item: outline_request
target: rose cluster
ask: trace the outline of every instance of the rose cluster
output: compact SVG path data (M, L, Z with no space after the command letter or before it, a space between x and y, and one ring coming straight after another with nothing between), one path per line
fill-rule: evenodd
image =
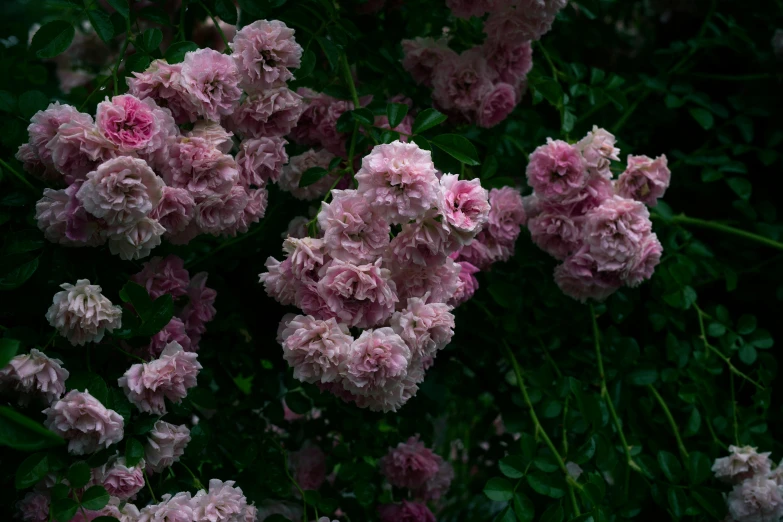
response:
M587 299L603 300L624 285L633 287L650 278L661 257L662 247L652 229L649 212L645 205L655 206L669 184L671 175L665 155L654 159L643 156L628 156L626 169L616 180L612 180L611 161L618 161L619 149L615 147L615 137L604 129L595 128L576 144L550 139L531 154L526 172L528 183L533 189L533 194L525 198L528 220L527 226L536 245L563 263L555 269L555 281L564 293L584 303Z
M778 521L783 515L783 465L771 470L770 453L757 453L756 448L748 446L741 447L729 445L730 455L715 460L712 469L718 479L734 485L727 498L729 518L736 522L751 522Z
M34 115L28 129L30 141L20 147L17 157L31 174L67 185L63 190L46 189L36 208L37 223L50 241L69 246L95 246L107 243L111 252L125 259L145 258L164 236L174 244L185 244L200 234L236 236L263 217L267 204L266 182L277 179L287 158L283 136L292 130L303 109L302 98L285 86L293 74L290 69L299 67L302 50L293 37L294 31L281 22L260 20L245 27L234 36L231 56L208 48L186 53L183 63L171 64L158 59L145 71L128 80L129 94L112 97L98 105L95 118L70 106L55 103ZM234 135L241 138L233 157Z
M184 305L176 308L177 312L163 329L152 337L150 343L141 349L140 354L145 359L158 358L169 343L176 343L186 352L197 352L201 337L206 331L206 324L214 318L216 311L214 304L217 294L215 290L206 286L208 276L207 272L199 272L191 278L189 272L184 267L184 261L176 256L170 255L164 258L155 257L144 264L142 270L131 277L132 281L144 286L150 296L153 300L165 294L171 295L177 305L179 300L187 301Z
M409 490L414 498L424 501L438 500L447 492L454 477L453 467L441 457L428 448L416 437L411 437L405 442L401 442L394 448L390 448L388 453L379 462L381 472L392 486Z
M413 396L438 351L450 343L454 326L453 307L468 298L475 288L474 281L453 258L473 243L475 238L489 222L490 206L487 193L478 180L460 180L458 175L446 174L438 176L429 152L412 143L395 142L376 146L364 159L356 176L357 190L333 190L331 203L324 201L317 216L319 237L287 238L283 246L287 256L283 262L271 257L266 262L267 271L259 277L269 295L285 305L296 305L305 315L287 315L280 324L279 337L286 359L298 380L312 383L362 407L393 412ZM360 330L358 337L351 334L351 327Z
M565 0L446 0L455 16L466 18L490 13L484 24L485 41L458 54L448 47L448 38L418 38L402 41L404 55L403 66L416 82L432 89L432 98L437 107L451 116L454 120L474 123L481 127L490 128L503 121L520 101L527 87L526 77L532 66L532 41L538 40L551 26L556 15L566 4Z

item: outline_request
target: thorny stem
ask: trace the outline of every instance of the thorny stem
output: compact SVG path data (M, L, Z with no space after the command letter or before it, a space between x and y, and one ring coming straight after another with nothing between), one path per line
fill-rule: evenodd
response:
M783 250L783 243L740 229L729 226L718 222L689 217L683 214L672 217L669 221L673 223L692 225L698 227L711 229L723 232L757 242L779 250ZM663 219L662 216L655 214L651 215L655 218Z
M530 417L534 424L536 433L540 434L552 453L556 458L559 466L565 477L573 509L576 516L580 516L581 512L578 505L574 491L573 486L582 487L571 478L563 458L541 425L527 392L519 363L508 345L504 340L503 345L513 368L518 385L529 411Z
M114 94L116 97L119 93L118 88L118 80L117 78L119 67L124 58L126 50L131 38L131 29L129 17L125 19L126 27L126 37L121 48L119 56L112 72L113 82L113 88Z
M687 462L689 455L680 435L678 427L665 401L656 389L651 385L647 385L648 388L652 393L662 408L675 436L679 450L685 461Z
M625 471L625 491L628 492L630 477L630 469L641 471L637 464L633 460L627 440L625 437L620 420L617 414L607 388L601 352L599 331L598 327L596 314L593 306L591 303L590 311L596 356L601 384L601 395L605 402L609 411L621 442L626 457L627 467Z
M145 469L142 469L144 478L154 504L155 503L157 503L157 500L152 489L148 476Z
M1 165L8 170L20 181L25 185L36 193L41 191L35 187L28 179L17 171L7 163L4 160L0 159L0 165Z

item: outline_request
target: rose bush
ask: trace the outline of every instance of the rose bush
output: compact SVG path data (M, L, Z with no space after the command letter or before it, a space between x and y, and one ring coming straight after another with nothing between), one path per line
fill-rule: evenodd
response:
M0 512L23 521L313 522L354 521L415 522L666 519L773 521L783 517L783 479L778 367L781 233L776 173L781 167L778 96L783 50L777 3L560 0L298 0L53 0L41 3L8 0L0 24L0 232Z

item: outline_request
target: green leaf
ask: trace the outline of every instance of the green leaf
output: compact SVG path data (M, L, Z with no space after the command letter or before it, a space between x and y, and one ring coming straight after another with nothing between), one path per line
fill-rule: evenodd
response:
M493 177L496 173L498 169L498 163L497 158L493 155L488 155L485 159L482 165L480 177L483 180L487 180Z
M739 177L734 177L726 180L726 182L735 194L744 200L748 200L752 193L752 184L747 179Z
M143 336L152 336L161 331L172 319L174 311L173 297L169 294L163 294L154 301L152 303L151 309L145 314L141 315L142 323L138 330L138 335Z
M420 135L416 135L411 138L411 141L424 150L432 150L430 142L425 137Z
M526 460L520 455L510 455L503 458L499 461L499 467L501 472L507 477L513 479L521 478L525 474Z
M513 505L514 512L517 518L521 522L532 522L534 518L535 512L534 504L532 502L527 496L522 493L518 492L514 494Z
M752 333L756 330L757 322L756 317L748 314L743 314L739 319L737 325L737 332L742 335L748 335Z
M189 41L181 41L173 44L169 47L164 55L167 62L171 64L183 62L186 52L195 51L199 49L198 45Z
M563 92L559 82L551 78L545 77L539 77L532 82L531 84L535 90L541 94L550 104L556 108L560 108L563 101Z
M723 336L726 332L726 328L723 324L715 322L708 325L707 332L709 336L715 337L719 337Z
M139 18L149 20L162 25L167 26L171 25L170 17L166 11L158 7L151 6L140 9L137 13Z
M30 47L30 51L34 53L38 58L45 59L52 58L64 52L70 45L75 35L75 31L73 25L69 22L62 20L55 20L40 27L33 37Z
M526 480L532 489L538 493L553 498L562 498L565 494L565 486L555 482L554 475L549 475L536 471L526 475Z
M407 104L397 103L389 103L386 108L386 112L390 127L395 128L401 123L407 114L409 108Z
M114 36L114 28L109 15L101 10L94 9L86 11L88 18L91 24L102 41L109 42Z
M32 90L24 92L19 98L19 106L22 117L28 120L38 111L46 109L49 104L49 98L43 93L36 90Z
M688 110L692 116L699 124L703 129L708 130L713 126L714 122L714 118L712 114L704 108L693 107Z
M679 519L685 514L685 510L687 506L687 499L681 489L674 487L669 487L667 493L668 502L674 516Z
M295 413L304 415L312 409L312 404L309 398L303 393L297 390L298 391L290 391L286 394L285 399L286 405Z
M331 40L322 36L318 36L316 39L324 52L332 70L336 70L339 66L340 56L340 48Z
M432 108L428 108L418 113L415 119L412 127L412 131L414 134L418 134L430 129L446 121L447 116Z
M17 101L15 96L9 92L4 90L0 90L0 111L11 113L15 112L17 105Z
M49 471L49 465L46 453L36 453L27 457L19 466L16 471L14 484L17 490L24 489L33 486L45 477Z
M225 22L232 25L236 25L238 20L237 14L237 10L232 0L215 0L215 13Z
M127 0L107 0L110 6L114 8L119 14L125 18L129 18L130 14L128 2Z
M0 406L0 444L21 451L36 451L64 444L64 440L38 423L5 406Z
M684 430L683 435L687 437L697 434L701 426L701 416L698 409L694 408L691 412L687 423Z
M645 368L639 368L630 372L627 377L628 383L639 386L644 386L655 383L658 378L658 370L652 367Z
M483 491L486 496L491 500L496 501L507 501L511 500L514 494L513 491L513 485L507 479L500 477L493 477L486 484Z
M0 369L4 368L17 354L20 348L20 342L16 340L5 338L0 339Z
M51 514L56 522L67 522L71 520L79 508L77 502L69 498L65 498L53 502L51 506Z
M129 438L126 440L125 453L126 464L129 468L135 466L144 456L144 448L142 444L138 439L133 438Z
M96 485L89 488L85 491L81 499L82 506L88 510L99 510L106 506L110 499L109 494L103 486Z
M691 484L697 485L710 479L712 472L711 470L712 462L708 456L701 452L697 451L689 452L689 464L688 468Z
M75 489L81 489L88 483L91 477L91 469L87 462L83 461L77 461L69 467L66 477L71 487Z
M442 134L431 139L430 142L459 161L468 165L474 166L479 164L477 151L471 142L462 136L454 134Z
M311 50L307 50L303 54L300 67L296 73L296 79L300 80L309 76L313 71L317 62L315 53Z
M352 111L352 113L354 120L362 124L371 126L374 125L374 117L372 113L369 109L363 108L359 108Z
M142 52L133 54L125 59L125 69L126 73L138 72L142 72L148 68L152 60L151 56Z
M659 466L668 480L673 483L677 483L680 479L682 471L682 467L676 456L669 452L663 450L658 452L657 459Z
M748 365L752 365L756 361L757 357L757 352L755 348L749 344L744 344L740 349L738 354L741 361Z
M17 288L26 282L36 271L39 263L38 258L32 260L19 266L11 271L0 277L0 290L11 290Z
M311 167L303 173L298 185L300 187L305 187L311 185L315 183L327 175L328 171L322 167Z
M141 36L141 41L139 42L142 49L148 53L152 53L156 51L162 42L163 35L160 29L155 28L151 28L144 31Z
M695 488L690 491L692 497L702 508L707 513L716 520L723 520L726 514L726 503L721 494L714 490L705 488Z
M564 511L561 505L559 503L550 505L542 514L539 522L562 522L564 519Z

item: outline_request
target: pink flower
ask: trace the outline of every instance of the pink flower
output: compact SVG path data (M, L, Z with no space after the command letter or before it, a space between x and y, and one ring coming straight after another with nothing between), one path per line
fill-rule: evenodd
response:
M242 212L238 217L234 228L228 229L227 234L234 235L237 233L246 233L251 225L258 222L264 217L268 202L268 191L264 188L259 188L255 189L246 189L247 203Z
M402 265L392 264L391 270L392 274L392 279L395 284L399 300L404 303L410 298L416 297L424 299L428 302L433 303L437 302L444 303L449 301L456 295L460 282L461 267L448 257L442 264L424 266L418 265ZM429 294L428 298L424 297Z
M204 120L199 120L194 125L193 129L186 135L191 138L201 138L210 143L213 147L226 154L230 153L234 144L232 139L233 134L222 127L219 122Z
M267 271L259 275L259 282L263 283L267 294L283 305L290 305L296 303L296 295L298 283L291 270L291 261L287 259L281 262L272 257L268 257L265 263Z
M186 90L182 82L182 63L174 64L169 64L164 60L154 60L144 73L133 72L134 78L127 78L129 93L141 99L152 98L161 107L165 107L171 111L173 117L177 124L196 121L199 111L197 101Z
M51 159L55 169L62 173L66 183L70 184L78 180L83 180L88 172L94 171L101 162L116 156L116 152L112 143L102 136L97 127L92 121L80 117L60 125L55 136L48 142L47 147L51 153Z
M302 48L296 42L294 38L295 31L289 28L282 22L275 20L259 20L243 27L235 36L232 43L232 57L236 62L242 76L242 87L249 92L256 92L281 85L294 77L289 68L298 68L301 62Z
M472 239L470 234L461 233L449 225L442 214L436 210L431 210L414 222L403 224L401 230L392 240L384 258L388 265L403 267L410 264L429 266L441 264L447 256L459 249L463 243Z
M206 522L239 522L238 518L245 510L247 506L247 501L240 488L234 487L235 481L223 481L216 479L210 479L208 491L200 490L192 499L194 520Z
M742 447L731 445L729 447L730 456L716 459L712 467L715 477L725 482L737 484L749 479L755 475L763 476L769 474L771 467L771 463L769 458L771 452L758 453L755 447L747 446Z
M183 309L179 316L185 324L186 332L191 336L194 334L203 334L206 330L205 324L211 321L214 317L216 313L214 302L216 298L217 292L213 289L206 287L206 282L209 275L205 272L199 272L192 277L187 294L189 299L188 303Z
M300 239L308 236L308 224L310 220L308 217L302 216L297 216L290 221L285 232L284 231L281 235L284 239L288 237L298 238Z
M467 261L461 261L457 263L460 267L459 281L457 290L452 298L448 303L450 306L455 307L467 301L472 297L479 286L478 281L474 274L479 272L479 269Z
M63 190L44 189L43 198L36 203L36 219L39 227L49 241L68 246L97 246L104 243L106 239L102 226L98 219L85 211L83 206L76 196L82 184L80 181L72 184L67 188Z
M54 358L50 358L42 352L34 348L29 353L15 356L4 368L0 368L0 389L10 388L20 394L18 399L21 404L29 403L30 398L37 395L45 399L48 404L60 398L65 392L65 382L69 376L69 372L61 366L63 361Z
M520 227L525 224L527 217L520 192L512 187L501 187L503 188L490 190L489 195L490 210L488 217L488 227L485 227L494 239L507 243L513 243L517 238L520 232Z
M649 213L642 203L615 196L606 200L599 206L591 210L585 215L584 232L584 241L591 255L601 271L612 271L627 272L636 262L639 258L642 243L651 233L652 225L649 218Z
M639 253L635 258L635 262L624 276L624 282L629 286L634 287L651 278L655 268L659 264L663 250L662 246L657 238L656 234L652 233L643 238Z
M49 510L50 500L48 495L38 491L30 491L16 504L19 514L19 518L24 522L49 522Z
M121 326L121 318L122 312L119 306L112 305L111 301L101 294L101 287L97 285L91 285L88 279L78 279L76 285L64 283L59 286L64 289L54 295L53 303L47 312L46 317L50 325L56 328L60 334L68 339L72 345L83 345L89 342L100 342L103 338L106 331L110 332Z
M343 364L342 372L344 379L343 383L346 389L358 395L373 394L393 387L405 378L407 374L407 367L411 360L411 352L404 340L389 327L364 330L360 336L352 344L347 357Z
M373 209L362 195L353 190L333 190L331 203L323 202L318 217L318 225L324 233L324 241L328 252L331 257L356 264L364 263L373 261L380 256L389 244L390 240L390 226L385 220L375 214Z
M216 236L235 232L237 224L242 218L249 201L248 194L241 185L233 185L228 193L209 195L199 203L196 208L195 222L201 231Z
M503 9L498 9L491 12L484 25L484 31L487 35L489 40L496 41L524 41L537 40L550 29L557 13L566 6L567 0L520 0L509 4Z
M389 504L381 505L378 510L380 522L435 522L436 520L433 514L425 504L404 501L400 504Z
M407 442L400 442L396 448L390 448L388 454L382 458L379 462L381 472L393 486L415 490L424 486L427 482L435 477L438 472L442 458L435 454L419 441L418 436L409 438Z
M159 108L155 101L149 98L142 100L132 95L119 95L98 104L96 111L96 124L101 135L114 145L121 153L150 153L160 148L167 136L179 134L169 110Z
M48 168L40 159L30 143L23 143L18 149L15 158L22 164L25 171L34 177L45 180L58 180L62 175L53 168Z
M167 184L175 187L187 189L198 204L206 197L228 193L236 183L239 178L236 164L232 156L221 152L207 139L197 138L182 138L172 144L168 151L168 160L163 172Z
M374 263L356 265L338 260L333 260L321 269L318 284L318 293L323 299L331 315L351 327L368 328L384 322L392 315L397 299L394 282L390 280L389 270L381 268L381 260L379 259Z
M375 116L374 121L374 126L384 129L388 129L400 133L399 140L403 142L408 142L410 137L412 134L412 126L414 122L414 118L408 113L399 124L392 129L387 116L386 115L380 116ZM389 103L397 103L390 100Z
M117 255L124 260L129 260L140 259L148 256L154 248L161 244L161 237L167 230L155 220L146 217L134 222L118 226L111 230L108 241L109 249L111 253Z
M406 308L401 311L395 312L390 321L390 326L406 343L410 349L413 358L425 359L434 357L437 352L445 347L451 340L454 333L455 323L454 315L451 313L452 307L444 303L426 303L426 298L412 298L408 299Z
M82 455L98 451L122 440L124 422L122 417L114 411L106 408L96 399L86 391L71 390L62 398L52 403L50 407L42 412L47 416L43 423L47 428L68 441L68 451L75 455Z
M416 497L429 501L433 500L437 501L447 492L454 477L454 470L451 464L445 461L441 460L436 475L426 482L422 487L417 489L414 493Z
M325 256L324 242L321 239L306 237L301 239L291 238L287 238L283 244L283 248L291 262L291 271L298 280L317 279L317 273L329 258Z
M46 110L35 113L28 128L30 149L28 154L32 153L32 157L41 162L44 168L43 175L44 179L56 179L61 176L54 170L51 148L54 144L53 139L57 133L60 126L66 123L79 122L86 126L93 125L93 120L89 115L79 112L71 105L61 105L58 101L50 104Z
M354 104L349 101L341 100L325 94L316 92L307 88L301 87L296 91L303 99L305 106L296 126L291 132L291 137L298 143L309 146L315 146L319 145L335 155L346 156L346 135L337 131L336 126L338 120L342 114L354 108Z
M93 470L93 478L98 484L103 486L111 496L115 497L121 500L127 500L133 497L144 487L145 483L143 474L144 462L142 459L136 466L128 467L124 458L120 457L110 465L106 464Z
M280 136L288 134L296 125L298 120L304 109L302 97L285 87L281 87L248 96L225 122L228 128L240 134L246 138L254 138Z
M727 499L729 514L735 522L769 522L778 521L783 515L783 496L780 488L775 481L763 476L755 476L735 486Z
M563 260L582 247L581 219L567 215L557 208L553 208L537 215L529 220L528 225L533 242L540 248L557 259Z
M651 207L657 206L657 200L663 196L670 183L671 173L667 165L667 159L665 155L660 156L654 160L646 156L634 156L628 155L628 167L619 177L616 184L617 193L621 196L639 201Z
M455 110L468 119L472 119L486 97L493 91L492 72L489 68L483 54L478 47L464 52L458 56L450 56L435 69L433 79L433 91L432 96L437 105L445 110ZM491 106L496 107L504 106L506 102L493 102ZM495 109L491 112L497 113L499 109Z
M161 200L164 183L143 160L126 156L121 156L105 162L89 174L76 195L86 211L94 216L102 219L112 226L132 223L149 215L151 211Z
M465 261L475 266L480 270L488 270L492 264L500 260L503 253L494 239L490 236L486 230L482 230L471 243L462 246L455 259L461 262Z
M140 515L139 522L192 522L195 518L195 504L189 492L180 492L173 496L169 494L162 495L160 503L147 506L140 511Z
M184 261L176 255L170 255L164 258L156 257L143 264L142 270L131 277L131 280L145 287L153 300L165 294L170 294L175 298L185 295L190 281L188 272L184 267Z
M583 303L590 299L601 301L605 299L619 288L622 283L617 274L612 272L600 272L596 262L589 252L589 247L583 246L580 250L568 258L560 265L555 268L554 275L555 282L566 295Z
M147 435L147 442L145 446L145 460L147 468L152 472L159 472L177 462L184 453L185 448L190 440L190 432L185 425L177 426L158 420L154 425L152 429ZM182 522L188 522L193 519L188 519Z
M240 150L236 157L241 182L246 188L251 186L264 187L267 182L277 182L284 164L288 163L288 156L285 150L286 140L280 137L263 137L256 139L245 139L240 144Z
M197 385L197 375L202 367L197 361L197 354L192 352L185 352L178 343L174 342L167 344L159 358L148 363L133 364L118 381L118 386L123 389L130 402L136 405L140 411L159 415L164 415L167 411L164 398L178 405L187 394L187 390Z
M334 318L323 320L318 320L311 316L298 316L288 320L281 334L283 350L283 357L294 370L294 377L301 381L310 383L321 382L332 382L338 378L340 365L345 359L350 349L353 340L346 326L337 322Z
M173 235L184 231L190 223L194 217L196 204L192 196L189 191L183 188L177 188L168 186L164 186L162 192L162 196L157 206L150 212L149 217L159 222L166 229L166 234Z
M546 144L540 146L530 155L527 170L527 179L529 184L534 190L538 198L555 202L563 200L579 192L585 185L587 180L584 162L578 150L564 141L548 138Z
M459 233L473 235L477 234L488 219L490 208L487 190L481 187L480 179L466 180L460 180L458 175L450 174L444 174L440 179L440 195L439 206L447 223Z
M587 167L591 174L600 176L609 180L612 175L610 168L612 160L619 161L618 155L620 151L615 145L616 141L615 136L605 130L594 125L592 131L575 145L581 152Z
M532 68L532 49L531 42L507 41L487 41L483 47L483 52L487 59L488 65L497 76L497 80L518 89Z
M145 354L151 359L159 357L167 345L171 343L179 344L186 352L197 351L198 347L192 345L191 339L186 332L184 323L178 317L173 317L167 325L159 332L152 337L150 343L144 350Z
M455 60L458 56L453 50L449 49L445 39L435 40L431 38L424 38L418 37L412 40L401 40L404 56L402 63L404 69L409 72L416 82L431 88L434 71L445 62Z
M476 121L479 127L488 128L493 127L505 119L513 110L516 105L517 92L512 85L505 83L497 83L482 99L478 108Z
M460 18L480 17L493 8L494 0L446 0L446 4L452 12L453 15Z
M366 198L371 206L393 223L402 223L422 215L437 202L438 192L438 183L431 157L431 152L420 149L416 144L397 141L391 143L375 146L370 153L362 159L362 166L355 178L358 183L358 192Z
M326 194L334 183L335 177L331 175L326 175L314 183L303 187L298 187L303 173L311 168L320 167L327 169L335 156L326 150L316 150L310 149L304 153L291 157L289 163L283 167L278 183L281 189L289 192L296 198L302 200L311 200L319 198Z
M289 463L293 470L294 478L299 486L304 490L318 490L326 478L326 456L322 450L317 446L308 446L289 454Z
M238 86L240 78L239 71L235 62L231 57L209 48L186 53L181 70L181 82L187 92L197 104L199 115L213 121L219 121L222 116L230 115L236 106L242 94L242 90Z

